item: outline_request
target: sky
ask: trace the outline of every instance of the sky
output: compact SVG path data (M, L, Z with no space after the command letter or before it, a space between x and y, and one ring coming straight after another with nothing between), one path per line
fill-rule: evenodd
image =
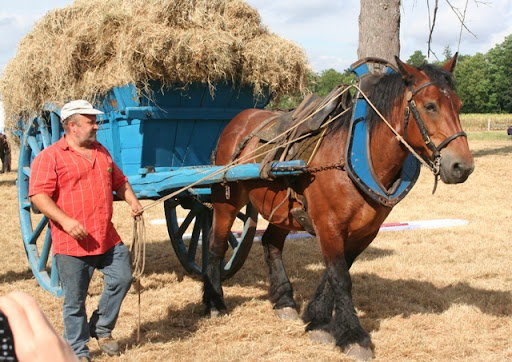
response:
M245 0L253 7L259 11L263 22L271 32L295 42L305 50L312 68L317 72L332 68L341 72L357 60L359 0ZM449 46L453 53L458 50L462 54L473 55L479 52L484 53L498 44L504 41L505 36L512 34L512 0L439 0L439 7L433 39L432 49L442 59L444 47ZM73 0L0 0L0 75L11 58L15 56L18 43L49 10L65 7L73 3ZM418 49L426 56L429 31L428 2L432 11L435 0L401 0L401 26L400 35L401 51L400 58L405 61ZM459 46L460 22L448 3L462 12L467 2L466 24L471 32L463 31ZM3 110L0 103L0 131L3 130ZM430 61L437 60L431 57Z

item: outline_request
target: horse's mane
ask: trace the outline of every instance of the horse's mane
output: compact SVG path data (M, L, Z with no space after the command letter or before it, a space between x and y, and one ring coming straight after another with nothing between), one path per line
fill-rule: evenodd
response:
M407 86L400 73L391 73L381 77L380 81L375 85L368 96L370 100L384 117L389 118L391 114L391 110L396 100L401 101L405 94L405 89ZM426 64L416 69L425 72L432 82L441 89L449 88L455 90L455 85L452 73L441 67L431 64ZM369 107L367 119L370 130L382 120L371 107Z
M404 96L407 85L400 73L390 73L381 75L368 95L369 99L386 119L390 119L392 107L397 99L401 103ZM455 85L452 73L441 67L431 64L426 64L416 69L425 72L432 82L441 89L449 88L455 91ZM326 134L333 134L342 128L348 128L352 115L352 111L348 111L347 113L329 127L329 132ZM374 127L382 121L372 107L368 105L367 123L371 133Z

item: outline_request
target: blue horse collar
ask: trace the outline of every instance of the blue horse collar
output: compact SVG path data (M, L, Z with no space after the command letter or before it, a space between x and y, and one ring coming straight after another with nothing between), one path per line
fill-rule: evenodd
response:
M365 98L356 96L353 107L354 108L348 135L345 158L347 167L347 173L358 188L372 199L385 206L390 207L394 206L405 197L415 184L419 176L421 164L412 154L409 154L402 168L399 176L391 188L386 189L377 178L373 169L369 149L369 142L370 136L367 121L368 104ZM357 67L351 70L360 78L368 74L368 68L366 63L357 62ZM390 67L385 69L386 74L394 70Z

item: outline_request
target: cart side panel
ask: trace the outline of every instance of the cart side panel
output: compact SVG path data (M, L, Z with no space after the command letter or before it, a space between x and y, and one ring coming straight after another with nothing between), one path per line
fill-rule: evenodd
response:
M97 138L112 154L115 161L127 176L143 175L156 169L190 166L209 165L219 137L222 131L232 118L244 109L257 107L261 108L267 104L268 99L255 100L252 89L248 87L242 88L235 88L227 84L216 85L213 97L208 84L196 83L182 87L175 87L163 90L158 82L151 85L153 92L150 97L139 97L133 85L115 88L110 92L103 102L102 110L106 112Z

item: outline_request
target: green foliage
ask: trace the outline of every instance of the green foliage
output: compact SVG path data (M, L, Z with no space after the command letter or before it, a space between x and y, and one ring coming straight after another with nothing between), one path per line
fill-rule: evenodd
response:
M312 73L308 74L309 79L308 84L308 89L313 93L315 93L322 97L324 97L340 84L350 84L355 81L356 77L348 68L342 74L333 69L323 70L320 74ZM290 95L282 98L279 103L271 102L268 107L270 108L291 109L297 107L304 98L299 95Z
M443 49L444 62L449 61L453 56L453 54L450 47L449 46L445 46L444 51Z
M426 56L419 50L417 50L411 55L407 61L407 63L413 66L418 67L422 66L427 60Z
M463 104L461 113L512 113L512 34L505 38L503 43L497 45L485 54L479 53L472 56L468 55L459 55L458 62L455 72L455 76L457 84L457 92ZM422 55L421 51L416 51L407 62L416 66L421 65ZM447 45L443 52L444 60L441 62L434 62L434 64L441 64L452 58L452 50Z
M461 113L477 113L493 113L508 114L512 113L512 35L508 35L502 43L497 45L484 54L480 53L473 55L459 55L455 74L457 93L463 103ZM310 91L324 97L339 84L349 84L355 81L355 75L348 69L341 73L333 69L327 69L318 74L310 72L308 87ZM295 108L302 99L302 95L290 95L283 98L279 104L271 104L271 106L286 109ZM426 58L421 51L417 50L408 58L407 63L416 66L421 66L426 62ZM443 61L437 61L433 64L442 64L452 58L453 53L449 46L445 46L443 53Z
M315 83L310 85L313 92L324 98L332 89L341 84L348 84L355 80L355 76L348 68L344 73L340 73L333 69L329 69L321 72L319 76L315 79Z
M457 92L463 103L462 109L462 113L481 113L496 112L490 100L490 96L492 84L487 74L487 64L484 54L478 53L474 56L467 56L460 60L456 68L455 72L457 83Z
M487 55L488 70L487 74L492 86L492 92L490 95L490 101L496 112L512 112L512 35L508 35L503 43L497 45L488 52Z

